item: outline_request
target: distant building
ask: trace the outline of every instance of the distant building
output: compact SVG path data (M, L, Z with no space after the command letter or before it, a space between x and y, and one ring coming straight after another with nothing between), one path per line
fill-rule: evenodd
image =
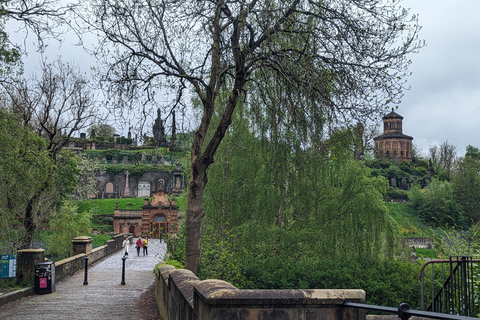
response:
M181 220L181 214L178 210L175 199L168 201L168 195L161 189L154 194L151 201L147 198L144 199L144 204L141 210L129 210L119 209L118 206L114 210L113 225L115 233L132 233L135 237L142 236L147 236L153 238L164 238L166 234L172 235L179 232Z
M384 134L374 138L375 144L375 154L377 158L387 158L398 162L403 161L412 161L412 143L413 137L403 134L402 127L403 117L396 113L392 108L392 111L383 117L384 129Z

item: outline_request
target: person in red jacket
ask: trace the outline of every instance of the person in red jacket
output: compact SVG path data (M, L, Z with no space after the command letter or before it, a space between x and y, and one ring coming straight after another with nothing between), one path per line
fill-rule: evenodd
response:
M136 242L137 256L139 256L140 252L140 250L143 246L143 241L141 237L139 237Z

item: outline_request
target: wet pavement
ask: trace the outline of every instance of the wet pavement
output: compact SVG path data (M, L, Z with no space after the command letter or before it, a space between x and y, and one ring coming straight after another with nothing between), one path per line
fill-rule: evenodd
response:
M161 242L157 239L149 239L148 254L144 256L141 251L138 257L134 244L130 246L129 255L125 262L125 284L122 286L122 265L123 250L108 257L92 266L89 266L87 277L88 285L83 285L85 274L82 270L60 281L55 284L55 292L47 294L30 296L8 304L0 312L0 319L50 320L55 319L103 319L107 320L142 319L136 303L139 297L154 281L153 269L158 262L162 261L166 252L166 244Z

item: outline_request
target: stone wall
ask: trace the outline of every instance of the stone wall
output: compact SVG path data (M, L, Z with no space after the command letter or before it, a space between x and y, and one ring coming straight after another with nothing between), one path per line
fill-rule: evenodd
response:
M126 234L119 234L114 236L108 241L104 245L94 249L87 253L83 252L71 257L55 262L55 280L58 281L68 276L73 274L79 270L84 269L85 265L85 256L88 255L88 266L108 256L113 253L117 252L122 249L123 240L132 235Z
M314 319L347 320L365 319L365 311L360 309L343 307L342 303L347 301L365 303L365 292L361 290L310 290L302 289L280 290L241 290L226 282L219 280L201 280L188 270L177 270L173 266L160 264L155 269L156 273L155 290L157 305L162 319L179 320L218 320L222 319L263 320L299 320Z
M404 245L407 247L421 248L430 249L434 249L434 242L432 238L424 237L405 237L404 240Z
M96 175L97 187L97 198L105 198L114 197L122 198L125 192L126 178L125 172L120 172L114 175L113 179L107 171L101 175ZM169 172L148 171L144 173L139 177L136 177L132 175L129 176L129 193L131 197L138 197L138 182L146 182L150 184L150 194L146 195L149 197L159 188L159 181L163 180L165 192L169 192L172 188L171 173ZM113 184L113 194L106 194L106 186L109 182Z

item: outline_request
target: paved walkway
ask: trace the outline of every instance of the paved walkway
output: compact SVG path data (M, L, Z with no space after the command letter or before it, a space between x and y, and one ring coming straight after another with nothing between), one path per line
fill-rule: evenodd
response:
M166 243L160 243L158 239L149 239L148 256L143 256L142 251L138 257L134 245L130 247L129 257L125 262L125 285L121 285L122 275L122 264L123 250L88 268L88 285L83 285L84 277L83 270L56 283L55 293L31 296L12 303L10 307L0 312L0 319L44 320L69 319L75 320L83 319L128 320L141 319L136 303L139 297L154 281L153 267L164 258L166 250Z

